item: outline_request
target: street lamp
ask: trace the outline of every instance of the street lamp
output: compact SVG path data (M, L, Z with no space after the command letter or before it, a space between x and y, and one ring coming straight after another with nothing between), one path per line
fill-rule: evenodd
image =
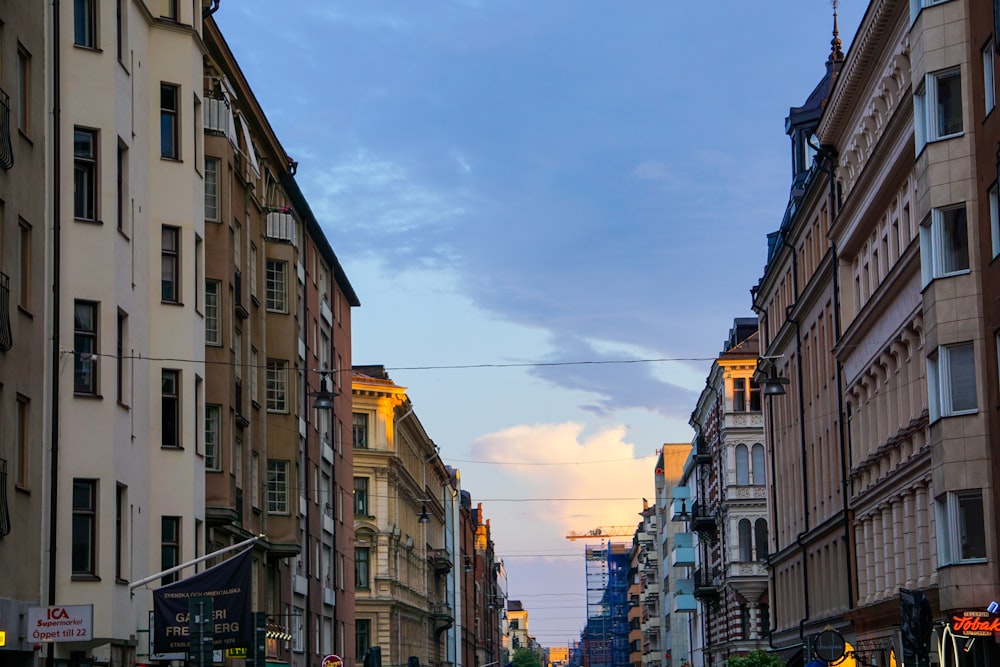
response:
M332 410L334 406L333 398L339 394L334 389L329 375L333 372L325 368L316 371L320 374L320 389L313 392L308 392L307 396L314 397L313 406L314 409Z

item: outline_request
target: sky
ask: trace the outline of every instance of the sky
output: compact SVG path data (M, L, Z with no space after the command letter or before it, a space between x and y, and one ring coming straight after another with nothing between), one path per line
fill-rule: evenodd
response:
M585 544L564 539L568 532L638 524L643 497L653 501L655 453L662 443L692 441L689 415L735 318L751 316L750 290L763 273L767 233L778 228L789 194L791 150L783 125L790 107L801 105L824 74L834 20L830 0L714 0L224 0L215 17L287 153L299 162L297 179L362 303L353 313L353 363L384 365L393 381L405 387L421 423L490 521L495 548L507 567L510 598L521 600L529 613L529 631L545 646L565 646L577 639L586 619ZM839 2L840 31L846 50L868 4L858 0Z

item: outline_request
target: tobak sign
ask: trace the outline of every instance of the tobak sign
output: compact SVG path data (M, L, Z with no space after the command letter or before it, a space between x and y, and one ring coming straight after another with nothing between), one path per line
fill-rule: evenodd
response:
M990 637L1000 631L1000 618L986 611L974 610L966 610L952 615L949 624L950 629L953 634L968 637Z
M85 605L52 606L42 607L29 607L27 635L28 641L34 643L55 642L87 641L93 638L93 604Z

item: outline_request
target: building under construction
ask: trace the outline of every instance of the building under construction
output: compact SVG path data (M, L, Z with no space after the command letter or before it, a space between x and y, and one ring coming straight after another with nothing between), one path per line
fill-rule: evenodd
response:
M597 546L587 546L585 553L586 574L587 620L582 637L583 667L629 667L628 631L628 598L629 546L624 543L608 543Z

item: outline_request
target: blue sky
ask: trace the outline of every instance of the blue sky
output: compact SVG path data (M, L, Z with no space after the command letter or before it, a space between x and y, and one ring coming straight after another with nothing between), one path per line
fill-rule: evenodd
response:
M286 150L300 163L297 177L363 303L354 313L354 363L385 365L396 383L406 386L422 423L490 520L498 552L508 565L510 593L530 610L530 631L545 645L565 645L577 637L585 616L584 543L564 540L566 531L637 523L642 497L653 498L653 454L660 443L691 441L687 418L734 317L751 315L749 291L762 274L766 235L780 224L790 181L790 150L783 123L790 106L801 105L822 76L831 38L832 8L827 0L770 0L765 3L676 0L288 0L224 0L216 18ZM841 36L847 46L868 3L846 0L839 7ZM650 360L637 363L559 365L563 362Z

